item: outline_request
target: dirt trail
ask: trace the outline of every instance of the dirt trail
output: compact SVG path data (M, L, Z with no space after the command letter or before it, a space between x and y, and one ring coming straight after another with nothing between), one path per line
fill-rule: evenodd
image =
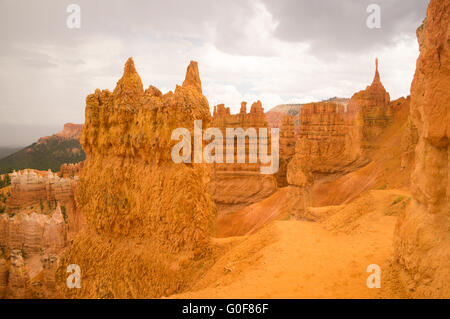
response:
M394 298L403 297L393 291L393 283L388 279L389 260L393 253L392 243L397 214L403 210L408 202L408 192L396 190L369 191L360 200L336 209L336 205L329 208L336 211L327 221L322 223L293 220L274 221L256 233L243 237L217 239L219 244L228 245L234 246L223 255L190 292L172 297L193 298ZM366 284L367 277L371 274L365 271L370 264L378 264L381 268L381 289L369 289ZM376 200L377 205L367 207L366 202Z

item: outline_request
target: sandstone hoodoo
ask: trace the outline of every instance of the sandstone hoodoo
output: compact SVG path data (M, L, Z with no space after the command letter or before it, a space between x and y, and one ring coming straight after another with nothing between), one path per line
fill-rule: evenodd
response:
M381 82L378 67L378 59L376 59L375 65L376 63L375 75L372 84L362 91L355 93L352 97L348 105L349 111L358 115L362 132L362 139L361 143L363 148L370 148L375 138L391 123L392 117L392 109L390 105L390 96Z
M450 143L450 29L450 0L431 0L427 12L427 17L423 24L417 31L420 53L414 78L411 88L411 99L410 112L412 121L418 132L418 140L415 150L414 169L412 175L412 184L413 200L407 211L400 217L396 230L395 259L398 266L400 276L410 296L421 297L439 297L448 298L450 294L450 187L449 171L450 155L449 147Z
M209 101L201 94L201 83L196 62L191 62L182 86L177 86L174 92L163 94L153 86L145 90L131 58L126 63L124 73L113 92L97 90L86 98L86 120L80 140L87 155L76 192L76 199L79 209L86 215L87 225L76 238L61 260L57 279L61 293L68 297L120 298L159 297L187 289L207 265L211 254L210 237L213 233L215 207L207 189L210 172L208 164L175 164L171 158L171 150L176 141L171 141L171 132L178 127L188 128L193 136L193 120L202 120L204 128L210 124ZM76 263L85 275L81 289L69 289L65 286L66 266Z

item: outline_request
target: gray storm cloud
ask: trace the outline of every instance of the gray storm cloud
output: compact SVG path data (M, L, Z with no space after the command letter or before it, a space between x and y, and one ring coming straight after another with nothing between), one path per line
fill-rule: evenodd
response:
M241 100L261 100L266 110L278 104L304 102L338 96L349 97L352 93L365 87L373 75L373 59L380 56L382 80L393 98L408 94L418 52L415 31L424 17L428 0L343 0L292 0L226 1L222 0L158 1L94 1L90 0L50 1L0 0L0 93L1 125L33 127L40 124L49 127L61 127L64 122L84 122L84 98L96 88L113 88L122 71L123 64L129 56L133 56L145 86L155 85L166 91L171 90L182 81L187 64L191 59L198 60L205 93L211 104L225 103L237 112ZM365 22L367 18L366 8L369 3L378 3L381 8L382 28L375 30L367 28ZM72 3L80 4L81 12L81 29L66 28L67 6ZM0 145L13 145L15 137L1 134Z

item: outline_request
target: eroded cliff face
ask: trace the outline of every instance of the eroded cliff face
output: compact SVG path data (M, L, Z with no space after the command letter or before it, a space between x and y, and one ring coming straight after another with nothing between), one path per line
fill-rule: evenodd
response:
M59 205L57 208L45 214L34 212L30 214L22 211L12 216L5 214L0 215L0 248L2 252L0 256L0 298L49 298L53 297L55 292L54 285L49 284L49 279L55 278L55 269L47 273L47 278L42 278L41 274L44 272L45 266L44 260L51 258L56 260L58 255L67 245L67 224L61 211L61 207Z
M258 134L257 145L259 145L259 128L266 128L270 133L261 102L258 101L252 104L249 114L247 113L246 102L242 102L239 114L230 114L230 109L222 104L215 106L211 126L220 129L223 135L223 163L216 163L212 164L212 176L209 188L220 213L226 213L238 210L253 203L260 201L274 193L277 187L276 180L273 175L262 175L260 172L261 163L249 163L249 139L246 138L245 148L246 156L245 163L237 163L237 142L233 151L235 155L234 163L226 163L226 128L241 128L245 131L249 128L254 128Z
M18 212L34 208L37 213L43 213L43 211L51 208L55 209L58 203L61 205L67 220L68 228L68 235L70 240L84 225L85 221L83 215L77 210L74 198L74 194L78 181L78 173L73 172L70 176L60 177L51 171L45 172L26 169L22 171L12 173L11 178L11 195L6 202L7 211L14 212ZM70 165L66 167L77 167L74 165Z
M58 175L63 178L68 178L72 177L79 176L84 165L84 162L78 162L80 163L72 164L65 164L61 165L60 170Z
M411 119L418 132L418 141L415 150L414 170L412 174L412 185L413 199L405 214L399 217L396 232L395 257L402 280L409 294L414 297L441 297L448 298L450 294L450 208L449 204L450 186L449 172L450 154L449 150L450 118L450 0L431 0L427 12L427 18L417 32L420 52L415 75L411 88Z
M61 178L56 173L26 169L26 170L11 173L11 185L8 191L10 195L6 201L6 211L0 215L0 248L3 265L0 265L0 291L0 297L13 298L52 298L55 293L55 267L46 267L48 260L54 260L53 264L56 265L59 254L68 244L71 239L84 226L84 218L75 207L74 193L77 183L77 176Z
M279 134L279 147L280 145L279 154L280 162L279 166L279 170L276 175L277 183L278 187L284 187L288 185L286 176L287 170L287 166L290 161L295 153L295 147L297 138L295 134L294 117L288 115L284 115L282 119Z
M299 148L298 152L306 161L312 172L323 173L332 173L345 171L348 166L353 163L359 158L361 149L360 140L358 129L354 122L355 114L345 110L343 105L331 102L321 102L308 104L303 106L300 115L300 124Z
M145 92L131 57L126 63L124 73L113 92L97 90L86 98L86 120L80 140L87 155L76 193L77 204L86 217L87 224L64 255L57 271L57 285L63 297L126 298L159 297L180 291L189 286L209 263L210 249L210 236L213 230L215 214L215 206L208 192L209 169L206 164L175 164L171 158L171 149L178 141L170 140L173 129L180 127L189 129L192 137L194 120L203 120L203 127L207 127L210 121L208 100L202 95L197 63L193 62L189 65L183 85L164 95L152 85ZM66 284L66 267L71 264L79 264L82 274L81 289L67 289Z

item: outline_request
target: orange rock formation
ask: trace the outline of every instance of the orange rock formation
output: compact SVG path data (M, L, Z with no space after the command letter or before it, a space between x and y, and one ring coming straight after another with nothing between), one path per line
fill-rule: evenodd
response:
M80 163L72 164L63 164L60 169L59 176L65 178L79 176L80 173L84 165L84 162L78 162Z
M268 128L261 102L258 101L252 104L249 114L246 110L246 102L242 102L240 112L241 113L230 115L230 109L222 104L215 106L211 126L220 129L223 135L224 151L224 158L223 163L213 163L213 172L209 189L220 212L226 213L231 211L235 211L250 204L261 200L269 196L275 192L277 184L273 175L262 175L260 172L260 163L249 163L248 157L249 147L249 140L247 137L245 146L246 154L246 163L237 163L236 158L234 164L226 163L225 159L226 149L226 128L241 128L245 130L248 128L255 128L258 133L258 128ZM237 155L236 146L234 152ZM259 132L258 137L257 143L259 143Z
M381 82L378 67L378 59L376 59L376 66L375 75L372 84L362 91L355 93L352 97L348 105L348 110L352 113L358 114L359 120L360 121L357 125L361 126L362 134L362 147L369 148L374 139L391 123L393 109L390 106L390 98L389 94L385 89Z
M450 0L431 0L427 12L427 18L417 32L420 52L415 75L411 89L411 119L418 132L418 142L415 151L415 159L412 183L413 200L406 213L400 216L396 232L395 257L400 269L400 276L411 296L424 297L441 297L448 298L450 294L450 209L449 201L450 191L449 169L450 157L449 147L450 143L450 89Z
M74 193L78 180L78 176L61 178L51 171L38 173L29 169L11 174L11 194L6 203L7 210L14 211L19 211L33 205L35 206L42 205L49 202L57 202L64 207L65 213L67 217L68 225L69 238L72 238L83 226L85 222L84 218L76 208L74 197Z
M280 165L278 173L276 175L278 187L284 187L288 185L286 176L287 166L293 156L295 152L295 148L296 140L294 124L294 116L284 115L282 121L279 136L279 144L280 148L279 152L280 160Z
M171 148L178 142L171 140L171 132L178 127L190 128L192 134L194 120L202 120L204 128L208 126L210 117L208 101L202 94L197 62L190 62L183 86L177 86L174 92L163 94L153 86L144 91L141 80L131 58L126 62L124 73L113 92L97 90L86 98L86 120L80 140L87 155L76 193L77 204L87 219L87 225L78 235L59 263L57 281L61 294L68 297L120 298L159 297L186 289L208 263L210 252L210 236L213 231L215 208L207 189L210 168L205 164L174 164L171 158ZM65 286L66 266L76 263L84 274L81 289L69 289Z
M79 139L80 137L83 125L81 124L65 123L62 131L54 135L52 135L54 136L67 139ZM46 136L46 137L39 138L38 143L46 142L45 141L52 137L52 136Z
M360 141L358 129L354 121L355 113L350 111L345 110L343 105L331 102L321 102L303 105L300 115L300 132L297 152L301 157L305 159L305 164L309 164L311 172L324 173L332 173L341 171L345 171L348 166L356 161L360 155Z
M48 273L47 280L43 280L39 278L39 274L44 271L44 260L51 259L57 259L57 256L67 244L67 225L62 214L60 205L48 215L34 212L29 214L21 211L12 217L7 216L6 214L0 215L0 247L3 252L3 257L0 256L0 297L13 298L20 298L53 297L55 292L54 285L48 285L48 278L55 278L55 269ZM6 260L9 260L9 266Z

